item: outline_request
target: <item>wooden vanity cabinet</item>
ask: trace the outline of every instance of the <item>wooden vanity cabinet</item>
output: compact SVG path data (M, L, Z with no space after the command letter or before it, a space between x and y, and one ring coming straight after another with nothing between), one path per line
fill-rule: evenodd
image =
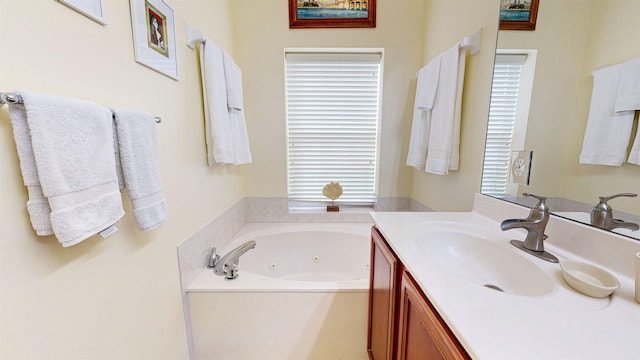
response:
M378 230L372 226L371 236L372 240L371 247L369 302L369 316L367 348L370 359L377 360L394 359L395 326L397 290L399 269L398 260Z
M471 359L413 279L387 244L384 238L376 228L372 226L371 281L369 304L369 325L368 348L369 358L373 360L395 359L400 360L448 359Z

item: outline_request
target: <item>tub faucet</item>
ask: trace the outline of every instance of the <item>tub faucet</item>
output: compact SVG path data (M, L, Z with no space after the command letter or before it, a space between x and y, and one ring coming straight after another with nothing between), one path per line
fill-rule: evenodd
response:
M621 193L606 197L599 196L599 203L594 206L591 212L591 225L599 227L606 230L612 230L616 228L624 228L632 231L636 231L640 229L640 225L630 222L625 222L625 221L613 218L613 210L607 203L607 201L617 197L637 197L638 195L634 193Z
M537 196L532 194L522 193L526 197L532 197L538 199L538 203L532 207L531 211L526 219L510 219L504 220L501 224L501 230L505 231L516 228L523 228L528 231L525 241L511 240L510 243L520 249L532 255L548 261L557 263L558 259L553 255L544 250L544 241L547 237L544 232L549 219L549 210L545 203L546 197Z
M256 242L252 240L237 247L222 257L216 253L216 248L213 246L207 267L213 269L215 274L221 276L225 276L225 279L230 280L234 279L238 276L239 266L238 268L239 257L248 251L255 248Z

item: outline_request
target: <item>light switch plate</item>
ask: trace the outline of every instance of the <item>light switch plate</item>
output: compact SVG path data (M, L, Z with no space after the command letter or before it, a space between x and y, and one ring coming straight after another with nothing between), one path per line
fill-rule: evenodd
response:
M514 183L529 185L530 179L530 174L532 161L533 151L512 151L511 172L511 181Z

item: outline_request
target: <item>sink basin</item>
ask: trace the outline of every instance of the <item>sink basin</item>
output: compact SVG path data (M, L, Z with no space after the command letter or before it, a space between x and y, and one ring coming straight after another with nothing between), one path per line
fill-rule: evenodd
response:
M554 288L552 280L544 271L515 251L510 249L509 245L501 246L474 232L462 229L442 229L427 227L413 234L416 246L426 255L446 270L478 285L510 294L526 296L540 296L550 293Z

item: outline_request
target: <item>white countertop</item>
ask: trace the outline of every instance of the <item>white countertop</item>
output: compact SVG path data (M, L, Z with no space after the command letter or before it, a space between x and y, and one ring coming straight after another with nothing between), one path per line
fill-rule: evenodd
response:
M640 242L595 230L558 218L549 223L545 248L559 258L589 262L605 268L617 277L621 286L612 296L602 299L591 298L574 290L563 281L559 265L536 258L521 251L509 244L510 239L524 240L525 230L501 231L495 216L505 212L517 219L528 211L502 208L512 206L498 200L481 198L479 206L474 205L474 212L449 213L431 212L418 213L384 212L371 213L372 218L395 252L472 358L481 359L640 359L640 305L634 299L634 280L631 273L633 251L640 251ZM512 252L514 256L525 256L553 280L553 291L541 296L523 296L504 293L483 287L447 270L418 248L406 235L406 231L423 221L450 221L467 223L482 229L496 229L487 234L491 242ZM621 253L603 255L594 253L593 259L588 257L591 251L598 251L597 241L608 242L603 245ZM572 232L587 240L577 246L575 252L569 250L572 243L578 243ZM554 244L552 237L564 239ZM502 207L497 211L492 211L494 206Z

